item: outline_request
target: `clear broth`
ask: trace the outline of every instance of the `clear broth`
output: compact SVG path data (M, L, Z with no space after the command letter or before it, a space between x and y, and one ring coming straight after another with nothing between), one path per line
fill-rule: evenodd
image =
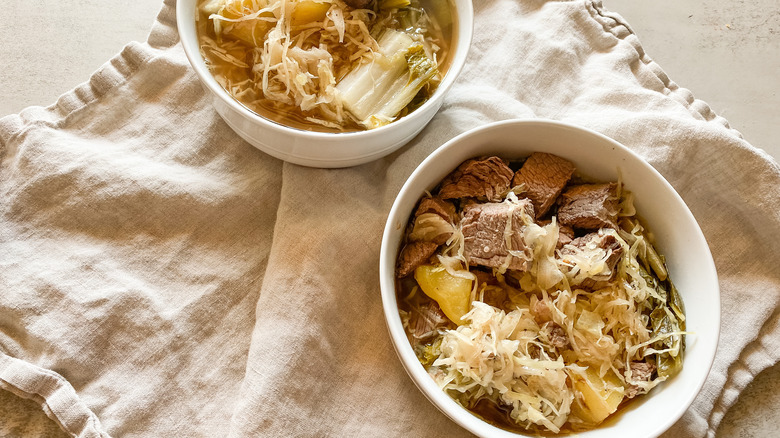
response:
M291 128L309 131L333 133L362 131L366 129L353 122L338 128L331 128L306 120L307 114L298 107L267 99L253 100L243 99L226 90L241 105L258 115L273 122ZM419 0L422 9L431 16L439 23L444 23L441 28L441 34L435 37L440 48L437 54L439 61L438 67L440 80L444 78L452 62L451 48L457 45L457 29L456 10L452 0ZM247 68L240 68L211 55L205 50L201 50L201 55L206 61L213 74L213 66L229 68L232 79L236 81L252 78L251 74L252 64ZM197 34L200 42L202 36L207 36L212 39L217 40L213 26L207 14L201 11L200 6L209 0L200 0L198 5L196 21ZM423 103L413 101L402 112L399 118L413 111ZM246 57L254 49L246 46ZM450 17L441 17L448 12ZM436 91L432 90L431 95ZM426 38L431 35L426 34Z

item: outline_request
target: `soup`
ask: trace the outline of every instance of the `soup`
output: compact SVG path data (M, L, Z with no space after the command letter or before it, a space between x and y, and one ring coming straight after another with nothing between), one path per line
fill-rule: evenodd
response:
M294 0L202 0L198 6L197 31L202 55L216 81L243 106L268 119L293 128L325 132L343 132L378 128L394 121L419 107L432 95L449 67L449 51L454 33L453 8L449 0Z
M452 398L475 415L499 427L513 431L548 435L570 433L595 428L632 400L681 371L685 342L685 319L683 303L668 275L663 257L657 253L633 206L633 195L618 182L591 182L577 174L573 163L554 155L537 152L523 159L510 161L495 156L466 160L419 202L407 225L396 266L398 310L413 351L430 376Z

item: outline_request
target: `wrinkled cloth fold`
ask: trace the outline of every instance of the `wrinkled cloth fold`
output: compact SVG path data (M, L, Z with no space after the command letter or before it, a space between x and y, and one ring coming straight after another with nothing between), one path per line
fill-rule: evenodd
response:
M382 229L396 193L415 167L436 148L463 131L494 121L515 118L548 118L585 126L618 140L648 160L679 192L699 222L714 255L721 285L723 318L718 354L706 385L682 419L665 434L670 437L713 437L723 415L758 372L777 363L780 352L780 274L773 259L780 250L780 167L687 90L676 85L644 51L638 39L620 16L606 11L598 1L484 0L475 3L475 36L465 68L432 123L408 145L388 157L354 168L330 170L300 167L271 158L239 139L216 114L185 58L176 34L173 0L166 1L146 43L131 43L88 80L47 108L32 107L0 120L0 387L39 406L67 435L80 437L187 436L470 436L431 405L405 374L386 332L379 292L378 259ZM18 430L18 425L0 417L0 431Z

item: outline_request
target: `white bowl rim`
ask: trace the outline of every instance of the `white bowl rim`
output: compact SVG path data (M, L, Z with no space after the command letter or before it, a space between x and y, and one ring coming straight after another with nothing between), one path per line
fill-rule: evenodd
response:
M494 426L471 414L438 388L416 358L400 321L395 294L395 283L394 270L396 254L389 254L390 240L395 232L393 224L400 213L405 223L412 211L400 212L399 201L416 179L421 178L430 164L448 152L451 147L469 137L477 136L486 131L512 125L571 129L594 136L629 155L663 184L670 193L683 207L683 212L698 232L696 237L704 246L709 256L705 262L709 277L714 280L712 293L717 311L711 324L712 336L708 337L702 355L707 363L706 371L697 383L694 390L683 400L675 414L664 418L654 429L645 431L647 437L656 437L671 427L687 410L703 387L712 368L719 340L721 312L720 292L714 260L698 223L685 202L667 180L643 158L630 149L615 140L588 128L564 122L547 119L510 119L483 125L460 134L443 144L418 165L403 185L393 203L385 225L380 252L380 286L386 325L394 348L405 370L415 384L437 409L463 428L477 435L504 438L516 438L524 436Z
M196 3L196 9L198 0L176 0L176 18L178 35L186 56L199 78L210 90L235 111L266 128L282 133L295 135L308 140L332 140L336 135L340 139L345 139L373 136L379 136L389 129L400 129L407 124L411 124L416 114L424 114L424 109L432 105L448 91L462 71L471 45L473 34L473 0L452 0L453 4L460 2L464 3L463 11L459 8L456 15L458 27L454 56L452 62L443 79L431 97L413 112L389 124L376 129L346 132L325 132L311 131L290 127L266 118L252 111L232 97L226 90L219 85L206 67L197 46L197 34L194 35L194 40L182 36L183 23L193 21L196 17L187 17L184 12L185 8L179 6L184 3ZM354 159L350 157L341 161L349 161Z

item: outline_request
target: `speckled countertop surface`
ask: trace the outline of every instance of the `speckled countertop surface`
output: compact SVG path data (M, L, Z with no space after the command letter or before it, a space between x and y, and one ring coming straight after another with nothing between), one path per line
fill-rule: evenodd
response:
M650 55L677 84L691 90L696 97L708 103L752 144L780 160L780 100L780 3L776 0L753 0L682 2L675 0L659 0L639 2L635 0L603 0L605 8L620 14L628 21ZM130 41L144 39L161 5L161 0L138 0L122 7L122 14L117 14L117 3L96 0L5 0L6 19L0 29L0 57L3 67L0 71L0 116L17 112L29 105L50 105L61 94L87 79L89 75ZM776 416L780 402L780 366L775 366L758 375L724 419L718 431L718 437L780 437L780 417ZM14 436L65 436L38 408L36 404L0 390L0 422L11 414L13 424L24 423L24 428L11 431Z

